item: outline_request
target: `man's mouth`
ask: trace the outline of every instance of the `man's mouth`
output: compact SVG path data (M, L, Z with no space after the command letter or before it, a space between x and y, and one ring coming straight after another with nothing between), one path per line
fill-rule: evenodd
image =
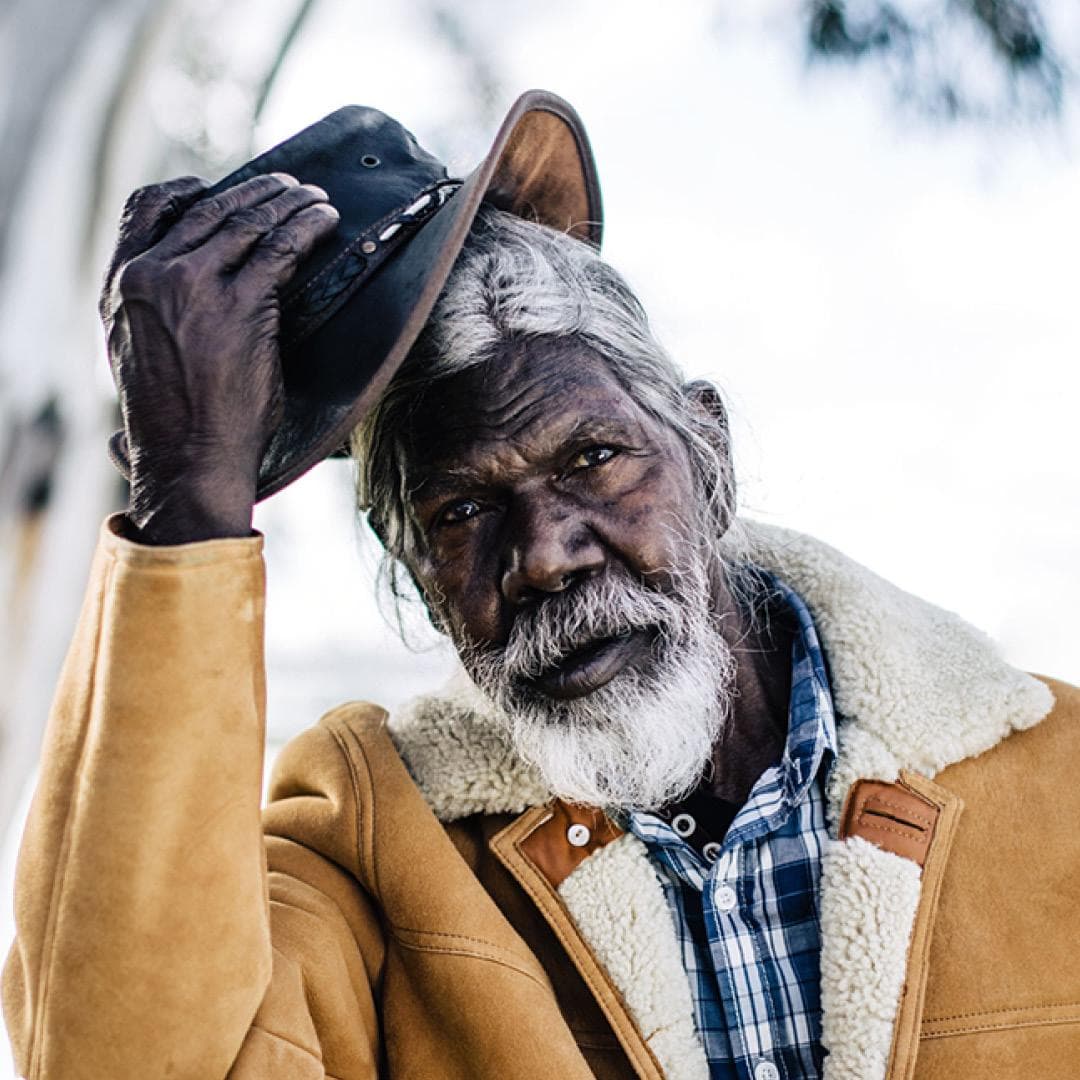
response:
M570 652L551 668L528 681L530 687L552 698L565 700L581 697L598 690L617 676L623 669L649 652L656 633L653 628L630 630L615 636L597 639Z

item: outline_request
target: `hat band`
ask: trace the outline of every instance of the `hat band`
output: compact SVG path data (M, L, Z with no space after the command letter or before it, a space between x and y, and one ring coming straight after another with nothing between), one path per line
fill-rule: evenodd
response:
M405 239L444 205L462 185L463 181L456 179L443 179L423 189L406 204L396 208L357 235L339 255L300 288L282 298L281 344L283 349L291 348L310 335L341 309L351 296L369 280L387 258Z

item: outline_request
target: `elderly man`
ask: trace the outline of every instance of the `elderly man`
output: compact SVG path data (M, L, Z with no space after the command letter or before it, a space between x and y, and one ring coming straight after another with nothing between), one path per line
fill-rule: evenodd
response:
M393 258L400 263L455 205L460 239L441 242L447 279L411 295L425 328L380 347L382 361L406 340L409 355L348 420L362 501L397 573L411 582L462 659L462 678L389 718L374 704L343 705L282 752L259 826L263 691L261 540L250 535L254 499L297 471L285 452L267 456L305 384L278 354L297 269L341 223L322 188L263 170L209 192L189 180L146 190L130 206L104 307L124 414L132 506L104 530L82 619L62 678L19 870L18 939L4 974L4 1002L20 1069L27 1077L372 1078L849 1078L1070 1075L1080 1057L1080 974L1068 946L1080 908L1080 842L1072 820L1077 691L1010 670L980 634L805 536L751 526L735 517L725 411L710 385L683 382L624 281L583 241L496 207L491 173L450 197ZM348 241L360 252L397 234L382 221ZM342 432L338 422L304 444L325 453ZM347 302L353 315L374 278Z

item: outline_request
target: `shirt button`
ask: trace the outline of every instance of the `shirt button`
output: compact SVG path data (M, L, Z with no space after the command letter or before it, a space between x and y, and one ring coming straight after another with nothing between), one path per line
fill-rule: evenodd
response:
M695 830L696 823L693 817L686 813L679 813L672 820L672 826L677 834L683 838L689 837Z
M717 908L723 912L728 912L735 908L738 899L735 890L731 887L727 885L723 885L716 890L715 897L715 903ZM758 1077L755 1072L755 1080L763 1080L763 1077ZM770 1067L775 1067L766 1062Z
M587 845L591 838L591 833L588 827L579 823L570 826L567 831L567 839L570 844L575 847L583 847Z
M767 1060L762 1060L756 1065L754 1071L754 1076L755 1080L780 1080L780 1072L774 1063Z

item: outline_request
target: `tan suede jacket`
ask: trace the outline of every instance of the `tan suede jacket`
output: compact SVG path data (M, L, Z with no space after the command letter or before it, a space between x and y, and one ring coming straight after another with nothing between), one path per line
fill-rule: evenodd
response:
M104 529L83 613L60 684L17 872L17 940L4 971L3 1003L20 1073L35 1080L368 1080L561 1080L708 1077L670 917L643 846L596 813L552 803L536 776L512 756L466 689L422 698L389 720L374 705L343 706L283 751L260 823L263 740L263 569L258 538L154 549L135 546ZM829 657L840 723L840 752L828 793L834 838L825 854L820 898L824 1035L830 1080L1067 1077L1080 1071L1080 831L1077 827L1080 693L1038 681L1004 666L985 638L953 617L902 593L824 545L795 534L759 529L757 556L808 600ZM591 828L589 845L574 849L564 838L571 821Z

